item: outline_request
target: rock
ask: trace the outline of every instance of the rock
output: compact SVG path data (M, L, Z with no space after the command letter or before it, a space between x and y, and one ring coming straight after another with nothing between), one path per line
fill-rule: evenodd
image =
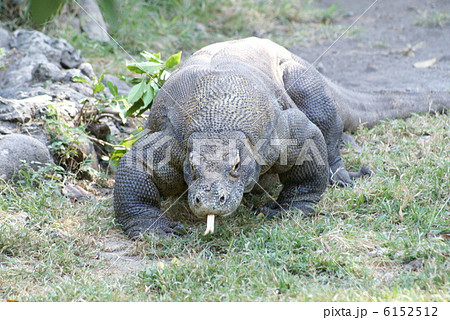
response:
M9 39L10 35L8 31L4 29L0 28L0 48L5 48L9 47Z
M77 69L69 69L64 76L63 80L66 82L74 82L73 79L75 77L79 77L84 79L87 81L89 81L89 79L82 74L81 70ZM79 83L81 82L76 82Z
M319 62L316 67L317 70L321 73L326 73L325 67L322 62Z
M23 225L29 221L30 221L30 216L27 211L23 211L13 215L12 217L8 219L8 222L13 225Z
M10 180L17 169L22 165L22 160L30 164L33 169L36 169L43 164L53 163L53 162L48 149L43 143L32 137L20 134L11 134L0 140L0 178L6 180Z
M99 169L99 165L96 152L93 143L87 139L83 140L80 140L78 145L74 146L77 151L77 163L80 163L86 161L90 161L89 165L92 169L97 170Z
M106 83L109 81L118 88L118 94L121 95L127 95L130 90L132 86L129 84L123 81L122 81L117 77L112 75L106 74L105 73L104 77L101 82L106 86Z
M377 68L373 65L369 64L369 66L368 64L365 70L365 72L369 73L372 72L376 72L377 70Z
M79 67L79 69L82 73L83 74L90 79L94 78L95 77L95 73L91 64L89 63L82 63Z
M73 126L73 122L78 116L82 107L81 101L93 98L92 79L96 77L91 64L85 62L79 50L75 50L66 40L49 37L41 32L29 30L20 30L10 33L0 28L1 43L5 54L0 63L5 65L0 71L0 140L3 134L9 137L19 133L25 133L39 139L45 147L49 139L42 119L46 117L49 110L53 109L57 111L58 121L69 126ZM78 153L72 160L68 168L78 170L81 162L88 161L91 167L97 171L99 165L95 149L91 141L87 139L76 146ZM6 159L6 154L10 155L12 151L0 150L4 154L0 166L4 176L9 178L16 164ZM102 125L98 134L103 138L109 131L108 125ZM119 80L115 77L114 82L128 93L129 87L121 85ZM84 78L89 83L74 81L74 76ZM26 149L19 147L18 153ZM15 159L20 159L15 156L10 156Z
M97 4L94 0L78 0L78 4L83 9L79 11L80 23L82 31L84 31L89 38L98 41L107 42L109 41L109 37L107 33L107 28L104 20L100 10Z
M50 80L53 81L59 81L64 77L64 73L54 64L46 62L38 64L32 71L32 76L33 80L43 82Z
M60 49L64 47L69 49L71 47L65 40L61 39L54 39L42 33L37 31L25 30L16 30L13 34L10 44L11 47L16 49L20 52L24 53L28 56L32 56L41 55L46 60L50 62L59 63L61 59L61 55L62 53Z
M73 184L68 184L63 188L62 193L72 201L76 202L85 200L87 198L93 197L93 194L85 190L80 186Z
M88 125L87 125L86 129L89 133L95 137L100 140L107 141L107 137L111 134L111 130L108 124L101 122L97 122L99 123L92 123Z
M63 68L70 69L76 68L80 66L80 65L84 60L81 54L81 50L77 50L71 51L65 50L62 52L60 64Z
M7 121L15 123L25 123L31 120L34 113L38 110L47 106L51 103L51 97L47 95L44 95L25 99L17 100L4 99L0 96L0 121Z
M423 260L419 258L420 259L415 259L409 262L403 264L403 267L404 271L408 272L417 271L424 268L425 265Z
M31 91L37 82L44 82L48 80L59 81L64 77L60 76L64 73L65 69L69 69L73 70L84 62L84 60L79 50L75 50L66 40L60 39L52 38L38 31L20 30L16 30L9 39L8 47L12 49L7 53L11 56L6 67L0 74L0 88L3 88L2 96L5 89L16 89L26 91Z

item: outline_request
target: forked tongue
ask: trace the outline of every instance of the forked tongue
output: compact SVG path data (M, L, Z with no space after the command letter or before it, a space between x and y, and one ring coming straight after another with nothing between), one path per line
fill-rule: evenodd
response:
M207 215L207 226L205 231L204 233L205 237L206 235L214 233L214 225L215 215Z

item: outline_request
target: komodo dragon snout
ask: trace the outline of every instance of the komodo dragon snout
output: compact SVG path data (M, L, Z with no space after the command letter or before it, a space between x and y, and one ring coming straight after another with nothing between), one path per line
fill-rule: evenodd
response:
M227 216L234 212L240 204L244 193L252 188L259 175L260 168L252 154L245 146L245 134L233 132L216 134L198 132L191 135L188 145L188 150L184 163L184 172L185 180L188 185L188 202L193 213L201 219L209 215L216 215Z

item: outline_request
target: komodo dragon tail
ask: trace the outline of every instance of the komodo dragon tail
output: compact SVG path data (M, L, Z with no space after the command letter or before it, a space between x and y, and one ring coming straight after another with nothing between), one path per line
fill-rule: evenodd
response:
M329 80L325 79L328 85L332 95L336 101L338 106L338 112L344 124L344 130L349 131L356 129L360 125L370 128L386 119L405 118L409 116L413 113L425 113L429 112L438 113L448 111L450 104L450 92L427 92L421 93L390 91L384 91L372 93L361 93L352 91L339 86L333 83Z

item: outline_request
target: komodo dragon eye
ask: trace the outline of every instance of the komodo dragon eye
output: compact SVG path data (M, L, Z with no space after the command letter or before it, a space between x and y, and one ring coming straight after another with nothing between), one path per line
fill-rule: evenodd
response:
M239 176L239 171L241 166L240 157L238 153L234 161L232 166L231 167L230 174L235 177Z
M197 155L193 153L192 152L189 156L189 162L192 172L193 176L192 177L195 181L198 177L198 175L195 164L194 157L199 156Z

